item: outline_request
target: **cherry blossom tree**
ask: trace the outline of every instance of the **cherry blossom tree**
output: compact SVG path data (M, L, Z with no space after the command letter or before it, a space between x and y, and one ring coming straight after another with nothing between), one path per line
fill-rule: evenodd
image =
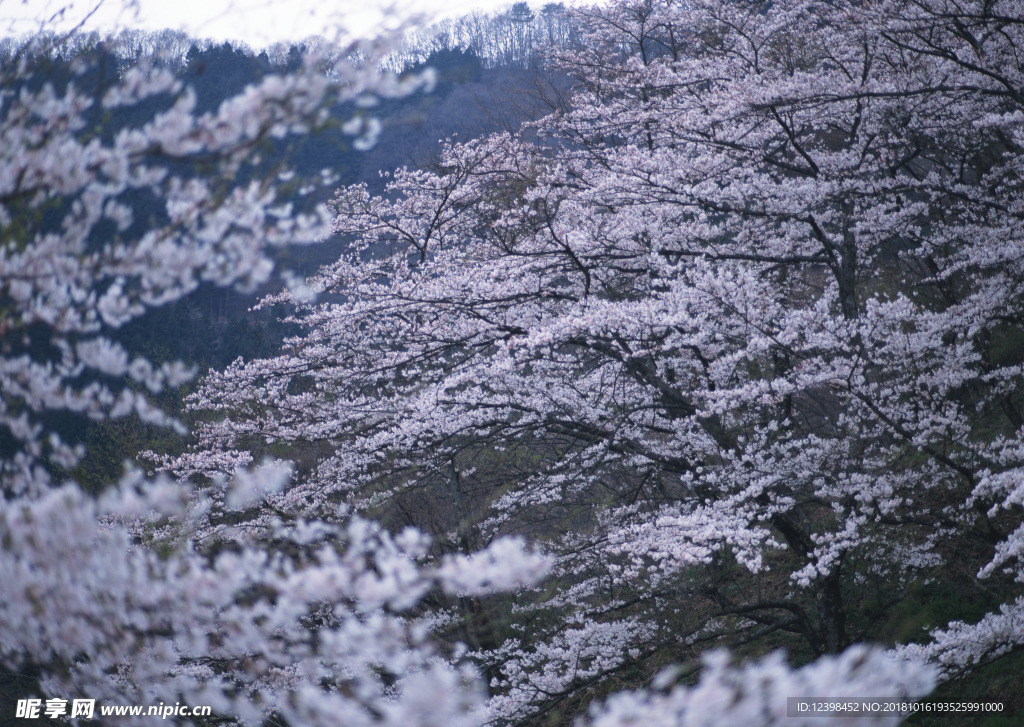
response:
M436 170L395 170L386 197L371 197L362 186L339 191L333 230L353 241L353 252L294 289L268 300L293 302L302 331L276 359L242 362L207 378L191 406L205 417L194 451L162 464L179 477L217 479L269 452L290 451L297 480L251 514L251 528L269 528L279 516L322 517L340 504L397 521L433 521L437 553L470 551L510 532L539 540L557 556L552 578L508 610L457 628L490 679L489 721L520 722L576 712L616 684L644 682L666 661L687 661L718 645L751 650L784 643L801 659L825 658L799 674L842 673L855 691L863 651L852 643L896 638L876 625L919 584L955 566L989 581L1003 603L981 621L948 624L897 652L953 676L1021 647L1022 569L1021 258L1024 10L1019 1L954 3L943 0L737 2L653 0L578 11L585 33L579 49L555 49L552 58L579 81L569 106L524 130L446 146ZM715 661L702 687L611 699L594 723L734 724L738 716L688 716L702 688L717 692L740 678ZM781 686L793 674L771 660L764 667Z
M178 300L203 283L249 289L269 279L275 247L316 242L330 229L325 211L299 211L291 169L261 170L261 147L323 124L338 102L407 93L421 86L422 78L397 79L374 68L387 43L372 42L339 50L332 73L326 76L315 56L288 74L269 75L208 113L195 112L195 94L158 63L141 62L116 76L95 74L84 54L71 61L67 78L46 78L46 44L32 43L5 60L0 93L0 409L0 479L5 504L0 511L0 580L4 585L0 650L6 681L20 674L33 692L4 695L154 705L159 702L211 706L222 719L255 725L273 717L291 724L471 724L481 696L476 674L435 648L417 604L432 590L478 595L533 581L549 567L547 558L508 538L469 556L426 562L427 538L411 529L396 535L340 509L326 520L280 517L259 534L231 524L286 485L292 468L273 461L194 490L187 484L131 470L97 496L62 478L85 452L57 421L68 416L100 420L134 415L156 424L182 428L175 415L156 408L150 397L195 375L183 362L156 364L114 342L116 330L153 308ZM357 145L371 142L360 135L372 124L345 123Z

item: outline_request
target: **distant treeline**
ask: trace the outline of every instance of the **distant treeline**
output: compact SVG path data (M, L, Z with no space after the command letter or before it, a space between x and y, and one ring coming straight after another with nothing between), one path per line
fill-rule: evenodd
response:
M390 61L398 70L427 60L433 53L457 50L470 51L478 56L486 66L517 66L526 67L536 64L542 57L542 49L549 46L563 49L579 42L579 27L562 2L550 2L535 10L527 2L516 2L504 10L492 13L476 12L455 18L449 18L428 27L419 29L410 34L406 46L391 56Z
M579 43L578 27L562 2L550 2L535 10L525 2L515 2L503 10L492 12L474 12L409 31L399 49L387 56L384 63L391 71L402 72L426 62L436 54L457 51L472 53L487 68L510 66L527 67L538 63L543 48L549 46L564 48ZM320 36L312 36L297 43L277 43L257 49L241 41L227 42L193 36L180 30L168 29L153 31L129 28L113 33L78 31L65 34L42 32L29 36L0 38L0 63L27 54L68 61L93 53L98 48L104 48L118 69L123 70L144 62L157 63L174 71L184 71L200 57L226 48L267 68L286 69L299 62L305 53L313 51L324 58L324 71L329 73L343 52Z

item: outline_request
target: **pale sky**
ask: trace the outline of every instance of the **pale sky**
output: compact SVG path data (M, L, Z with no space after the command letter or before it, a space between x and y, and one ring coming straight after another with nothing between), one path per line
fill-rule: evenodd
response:
M88 15L87 27L141 27L149 29L176 28L200 37L243 40L253 46L260 47L279 41L296 40L315 35L337 38L337 29L342 28L342 36L371 35L374 29L395 27L404 19L417 15L435 19L457 15L475 10L495 10L512 4L512 0L102 0L97 9L97 0L0 0L0 34L31 32L38 29L41 20L59 16L63 28L79 22Z

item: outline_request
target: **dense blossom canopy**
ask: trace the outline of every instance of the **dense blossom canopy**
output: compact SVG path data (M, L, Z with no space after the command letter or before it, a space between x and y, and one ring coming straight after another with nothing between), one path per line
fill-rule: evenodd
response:
M651 1L577 11L585 32L578 48L553 48L552 60L577 79L576 92L559 110L520 132L447 145L434 170L397 170L386 197L371 197L361 186L342 190L334 201L336 232L353 240L353 252L306 282L322 301L298 306L303 331L279 358L240 363L208 379L192 406L219 415L201 429L197 452L174 465L181 475L209 474L250 458L254 442L291 444L302 459L298 482L274 502L282 511L319 512L340 500L373 513L396 507L414 522L432 522L449 549L467 549L505 532L525 533L546 543L558 560L548 587L515 607L509 627L478 628L469 637L492 682L488 718L515 722L578 707L616 678L647 673L666 659L687 659L714 644L783 643L808 656L839 652L855 641L880 638L867 614L883 614L949 565L953 553L1007 598L998 611L972 624L952 624L902 653L937 663L949 677L1012 650L1021 643L1019 588L1021 460L1022 102L1024 13L1019 2L957 3L935 0L858 3Z
M83 366L161 386L179 375L132 362L98 332L184 291L197 276L226 283L255 243L317 232L278 209L262 187L227 195L155 175L130 155L120 166L167 198L172 232L108 247L76 288L22 290L19 274L0 277L15 304L12 331L42 321L56 331L61 362L12 357L3 391L8 425L23 444L4 486L29 504L0 520L16 595L0 647L7 660L32 659L56 682L207 696L230 716L281 715L288 723L413 724L523 723L586 713L594 725L787 725L785 696L917 697L1024 644L1022 317L1024 313L1024 6L1020 1L880 0L873 2L648 0L577 11L580 45L551 48L551 61L575 78L576 90L554 113L521 130L445 145L435 169L397 169L383 198L351 186L335 197L333 230L351 242L351 252L295 288L267 300L294 303L301 332L274 358L241 362L206 377L189 405L199 421L194 448L157 464L194 491L131 480L97 503L72 486L50 491L37 461L73 455L33 417L48 406L116 414L106 388L68 383ZM231 102L210 117L189 117L187 93L124 145L186 156L209 143L229 161L247 134L293 128L287 111L314 92L277 78L243 114ZM877 623L925 582L957 569L989 582L997 606L985 616L912 635L880 632ZM163 585L105 600L83 583L72 602L39 596L57 589L42 564L94 557L73 543L108 542L104 567ZM78 614L79 649L59 649L25 610L40 602ZM46 258L44 246L78 244L68 270L81 271L88 241L71 228L5 244L4 254ZM118 190L91 192L99 170L82 163L79 216L118 215ZM741 667L712 646L765 652L781 644L808 665L792 670L778 652ZM70 534L42 538L39 522L74 511ZM664 664L699 659L706 665L696 685ZM182 245L199 246L198 268L172 262ZM130 516L160 504L171 510L146 525ZM173 613L165 607L193 586L200 597ZM99 636L97 615L132 627ZM119 277L102 277L122 257L135 265ZM513 603L483 596L524 585ZM888 653L858 642L905 639ZM31 188L40 200L60 188L45 180ZM899 716L875 715L856 724L896 724ZM33 127L8 114L13 134Z

